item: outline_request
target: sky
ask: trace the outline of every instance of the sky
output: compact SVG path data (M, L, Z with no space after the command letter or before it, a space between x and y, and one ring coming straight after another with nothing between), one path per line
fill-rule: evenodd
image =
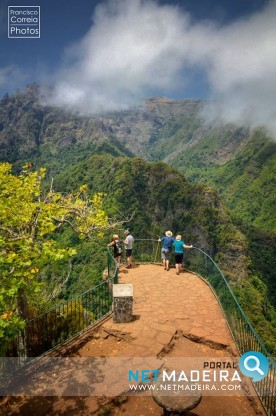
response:
M172 98L193 98L209 101L205 117L254 127L265 125L271 134L276 136L276 0L185 0L179 1L151 0L0 0L0 97L17 89L23 89L27 83L35 82L52 87L51 94L45 92L47 103L89 114L125 109L135 105L152 96L166 96ZM8 38L8 5L39 5L41 14L40 39L20 39Z

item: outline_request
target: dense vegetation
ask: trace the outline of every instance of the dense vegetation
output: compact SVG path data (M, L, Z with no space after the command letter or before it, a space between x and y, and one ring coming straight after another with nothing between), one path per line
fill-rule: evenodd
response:
M14 172L20 172L23 164L32 163L34 169L46 166L48 186L54 178L54 189L63 193L75 192L81 185L87 184L90 194L103 191L108 194L104 202L104 208L108 215L123 220L131 213L135 213L133 220L126 225L130 226L136 238L155 237L168 228L183 234L185 239L201 247L215 258L228 278L248 316L271 351L274 347L275 307L275 286L273 279L275 248L275 234L271 231L275 224L272 214L274 201L273 186L275 163L275 145L262 130L252 132L232 126L219 127L201 124L199 102L188 100L174 101L160 98L149 100L146 107L99 117L84 117L41 105L38 101L39 87L33 85L13 96L5 96L0 105L0 160L13 162ZM76 256L53 263L45 262L40 266L39 280L46 283L44 296L49 305L89 288L101 279L106 263L106 244L111 237L112 231L104 234L103 239L83 240L67 228L61 232L57 238L62 247L74 247L77 252ZM184 173L185 177L167 165L156 160L163 159ZM156 161L147 163L143 159Z
M5 95L0 104L0 160L12 162L18 168L32 160L40 166L46 166L56 175L68 166L79 162L96 153L109 154L116 156L139 156L146 160L163 161L180 170L186 178L194 182L204 182L216 189L227 206L238 220L254 226L258 230L270 231L275 225L275 215L271 216L275 205L275 193L271 192L275 187L275 164L276 143L261 129L250 132L248 128L241 128L233 125L219 126L205 123L201 117L201 102L191 100L171 100L163 98L149 99L145 106L127 111L98 116L86 117L39 104L40 89L36 84L28 86L26 90L11 96Z
M120 215L125 216L131 212L135 212L135 216L129 224L136 238L155 238L168 228L172 229L176 233L184 235L186 241L202 248L213 256L231 283L243 307L260 336L265 340L268 347L273 350L275 343L273 328L276 323L276 318L273 306L275 290L272 286L273 262L273 240L269 241L265 247L251 229L252 236L246 228L248 235L238 227L216 193L209 187L190 183L179 173L165 164L158 162L147 163L137 158L116 158L106 155L95 155L89 159L70 168L58 177L56 183L57 187L67 192L71 189L75 189L80 182L87 183L90 190L96 192L104 188L108 194L105 209L113 215ZM263 272L267 279L262 278Z
M237 220L251 226L253 226L258 230L275 230L276 224L276 218L273 212L273 207L275 207L275 193L271 192L275 187L276 144L271 141L266 140L264 133L261 131L256 131L251 135L247 144L238 151L235 157L222 164L210 159L210 153L215 154L214 145L215 147L218 139L216 136L211 136L197 146L193 146L175 158L174 163L190 180L198 182L205 182L217 190Z
M44 169L34 172L30 172L30 165L24 167L20 175L13 175L9 163L1 163L0 168L0 248L1 252L0 263L1 278L0 301L0 337L1 341L12 339L24 325L24 320L29 319L32 308L37 314L42 307L50 307L46 297L42 295L44 287L41 276L45 274L44 268L45 264L53 264L60 260L69 258L77 253L73 244L63 245L57 233L62 227L69 227L80 238L89 240L101 235L102 231L113 225L102 208L103 193L101 193L88 197L86 186L82 186L73 194L69 193L65 195L54 191L52 186L45 192L42 187L42 181L45 173ZM53 284L50 278L46 283ZM52 289L56 292L58 285Z

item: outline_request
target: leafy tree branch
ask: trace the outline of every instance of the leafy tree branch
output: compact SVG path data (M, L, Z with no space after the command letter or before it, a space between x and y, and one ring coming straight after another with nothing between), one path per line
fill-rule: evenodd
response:
M3 162L0 166L0 271L1 275L0 296L0 338L11 339L18 331L24 327L24 322L27 318L28 310L26 302L41 290L42 283L38 279L40 264L69 258L75 254L76 250L72 247L62 248L55 238L55 234L62 226L69 226L79 235L89 240L99 236L104 230L122 225L126 220L120 221L109 219L102 206L105 194L99 193L89 196L88 187L83 184L75 194L64 194L54 191L52 182L48 191L44 190L42 184L46 169L41 169L37 172L31 172L28 166L24 167L20 175L13 175L11 165Z

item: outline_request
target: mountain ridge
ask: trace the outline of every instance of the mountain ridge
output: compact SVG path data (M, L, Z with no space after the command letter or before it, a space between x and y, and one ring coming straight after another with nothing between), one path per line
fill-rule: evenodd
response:
M163 97L150 98L144 105L137 108L95 116L85 116L40 104L40 87L32 83L27 89L12 96L6 95L0 103L0 159L14 163L17 168L31 160L37 164L51 167L51 171L60 171L69 164L77 163L96 153L108 153L114 156L137 156L149 161L164 161L184 173L186 178L193 182L203 182L215 188L237 220L253 224L256 228L269 231L276 228L275 216L268 219L268 211L276 203L273 182L276 163L276 144L266 133L264 129L251 131L245 127L240 127L230 124L223 126L207 123L201 118L202 102L198 100L182 99L170 99ZM240 192L241 182L242 186L251 187L258 209L251 210L251 197ZM270 189L271 193L268 204L265 198ZM225 185L221 187L221 177Z
M196 100L170 100L163 98L149 99L146 106L122 112L90 117L66 112L60 109L42 106L39 102L39 85L30 85L27 89L12 96L5 96L0 103L0 160L12 162L15 171L19 172L24 164L31 163L34 169L44 166L48 169L48 178L54 177L56 185L61 191L70 191L86 182L93 192L106 191L111 199L107 207L109 214L115 214L114 206L122 212L132 209L139 213L132 225L146 235L149 229L154 236L169 227L186 235L192 242L196 235L198 244L214 257L237 292L239 300L260 333L272 345L271 336L276 290L273 284L273 250L261 251L270 267L264 267L263 259L258 253L258 248L268 237L271 244L275 244L275 235L271 231L273 222L268 222L268 216L273 214L273 196L272 176L274 167L275 145L262 130L250 132L245 128L229 125L224 127L201 125L199 116L202 103ZM81 246L79 257L75 260L74 267L67 290L77 290L80 284L78 274L91 286L97 269L91 272L91 253L88 246ZM50 266L46 274L53 282L65 270L59 269L53 272ZM68 244L75 244L70 236L62 236ZM173 167L163 163L162 159L168 160ZM257 300L248 306L249 298ZM254 205L251 194L254 190ZM228 208L223 206L226 200ZM100 266L102 261L98 255ZM232 205L237 200L237 206Z

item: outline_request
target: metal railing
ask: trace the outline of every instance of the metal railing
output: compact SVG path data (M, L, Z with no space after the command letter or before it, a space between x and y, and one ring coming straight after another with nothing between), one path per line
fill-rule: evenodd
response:
M112 294L112 284L118 282L118 266L112 255L108 249L107 256L107 272L106 279L89 290L39 315L32 319L26 321L25 327L12 342L6 345L4 357L0 357L0 376L9 374L26 364L32 361L32 359L40 356L62 345L66 342L77 336L103 319L111 312L113 299ZM4 359L8 357L13 357L13 360Z
M135 239L135 244L132 257L133 257L133 262L142 264L145 263L149 263L156 264L161 263L161 244L157 241L159 240L149 239Z
M18 356L16 367L26 364L27 357L37 357L61 345L76 336L102 319L111 311L112 303L111 287L113 283L118 283L118 265L108 249L107 268L107 275L105 280L90 290L39 316L26 322L26 326L20 335L20 339L15 340L9 347L9 356ZM210 256L199 248L195 247L191 250L186 250L184 260L185 268L195 273L204 279L212 289L220 304L237 347L240 354L253 350L263 353L269 359L269 373L262 381L253 384L268 416L276 415L275 403L276 371L275 362L269 354L263 343L246 317L224 275L218 266ZM156 264L161 262L161 245L157 240L149 239L136 239L133 254L133 263L151 263ZM23 345L24 349L20 350L19 345ZM124 262L124 252L121 258ZM1 372L1 360L0 362L0 374Z
M276 367L275 360L271 357L262 341L256 333L242 309L233 291L224 275L217 264L209 255L199 248L195 247L191 250L186 250L184 257L184 268L202 277L209 285L213 291L221 307L238 350L241 355L249 351L256 351L260 352L268 358L269 364L269 371L267 376L259 382L253 383L257 394L267 414L270 416L276 415L275 401L276 385ZM154 263L161 262L161 247L157 240L135 240L135 247L133 255L136 262L141 263L145 261ZM173 256L171 255L170 263L174 264Z

